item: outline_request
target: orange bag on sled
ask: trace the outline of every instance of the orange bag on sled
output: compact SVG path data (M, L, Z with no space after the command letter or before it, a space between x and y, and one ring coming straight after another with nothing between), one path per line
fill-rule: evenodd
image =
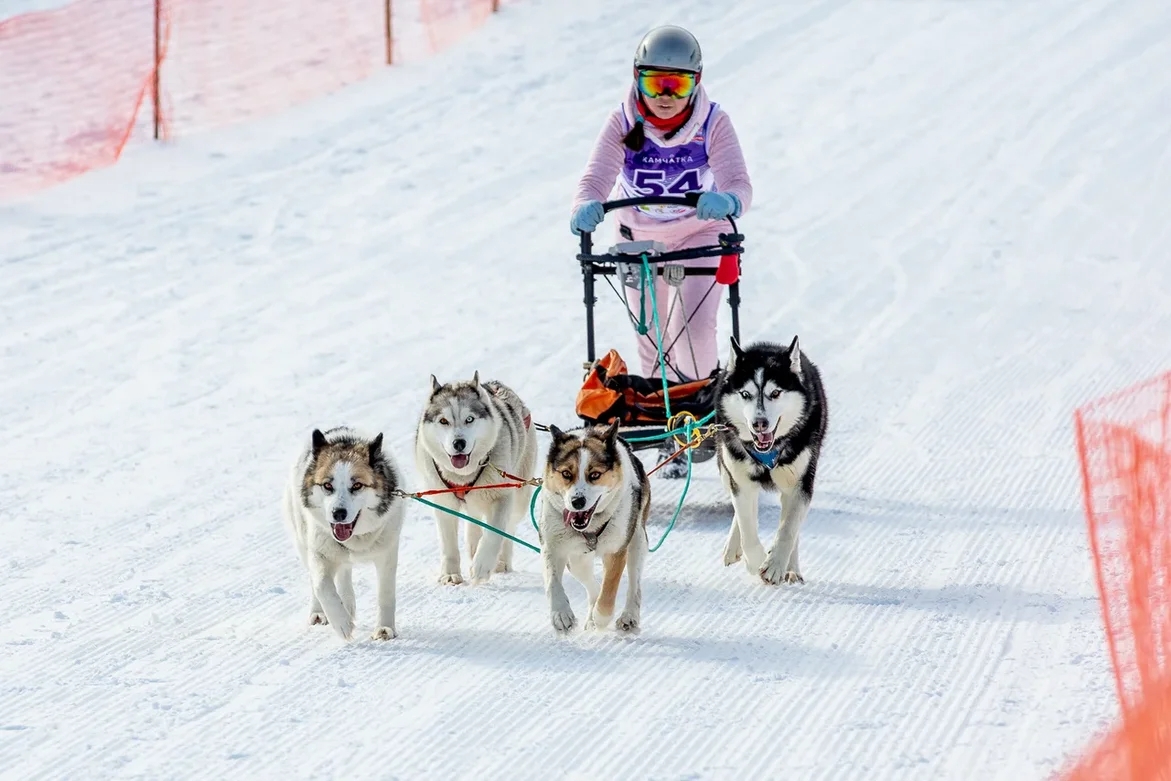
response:
M576 414L588 423L605 423L617 418L625 425L655 425L664 426L668 423L661 379L652 379L628 374L626 364L616 350L611 349L606 355L595 363L577 395ZM714 410L716 371L710 377L696 381L668 383L668 392L672 413L689 412L700 418Z

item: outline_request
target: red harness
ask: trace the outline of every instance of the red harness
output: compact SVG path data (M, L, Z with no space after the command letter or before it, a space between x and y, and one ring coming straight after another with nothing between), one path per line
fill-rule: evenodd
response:
M474 485L482 475L488 463L485 462L470 482L466 484L461 484L453 483L445 479L437 464L436 467L436 472L440 479L449 490L460 500L464 500L466 496L472 489Z

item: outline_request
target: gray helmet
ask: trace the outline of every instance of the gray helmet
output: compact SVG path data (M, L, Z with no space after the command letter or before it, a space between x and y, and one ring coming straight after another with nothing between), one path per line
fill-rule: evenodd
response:
M702 57L699 43L693 35L683 28L671 25L665 25L653 29L644 36L636 49L634 63L635 69L648 68L657 68L698 73L702 72Z

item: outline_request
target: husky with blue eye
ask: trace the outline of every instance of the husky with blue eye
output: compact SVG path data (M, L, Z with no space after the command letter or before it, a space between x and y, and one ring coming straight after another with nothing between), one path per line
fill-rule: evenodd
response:
M724 554L725 567L743 559L749 571L769 584L803 582L798 559L798 536L810 506L818 463L828 421L827 397L817 367L802 353L796 336L788 348L761 341L743 349L733 338L730 362L717 381L716 408L718 468L735 510ZM758 505L761 490L780 493L781 517L771 549L765 552L758 534Z
M445 491L428 499L450 510L468 514L512 535L518 520L527 514L533 487L486 489L480 487L507 482L501 472L527 481L534 477L537 455L536 435L528 408L514 391L498 381L480 382L478 371L471 381L442 384L431 375L431 390L416 431L416 465L420 481L424 489ZM473 583L487 582L493 573L512 570L513 542L473 524L466 524L467 553L470 559L470 576ZM458 535L461 520L448 512L435 510L442 554L440 583L462 584Z
M310 576L311 595L309 625L328 624L346 641L352 638L355 620L355 597L352 580L352 564L362 561L374 562L378 577L378 626L373 635L374 639L392 639L396 636L395 621L397 561L405 501L396 494L402 483L399 471L391 457L382 450L382 434L370 438L341 426L327 431L313 430L310 444L296 462L283 496L282 510L300 557Z

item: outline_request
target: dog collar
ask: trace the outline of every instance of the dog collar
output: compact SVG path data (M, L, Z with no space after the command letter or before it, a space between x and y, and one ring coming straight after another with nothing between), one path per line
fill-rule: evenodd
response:
M589 532L583 531L578 533L582 535L590 551L596 550L598 539L608 526L610 521L608 520L595 532Z

